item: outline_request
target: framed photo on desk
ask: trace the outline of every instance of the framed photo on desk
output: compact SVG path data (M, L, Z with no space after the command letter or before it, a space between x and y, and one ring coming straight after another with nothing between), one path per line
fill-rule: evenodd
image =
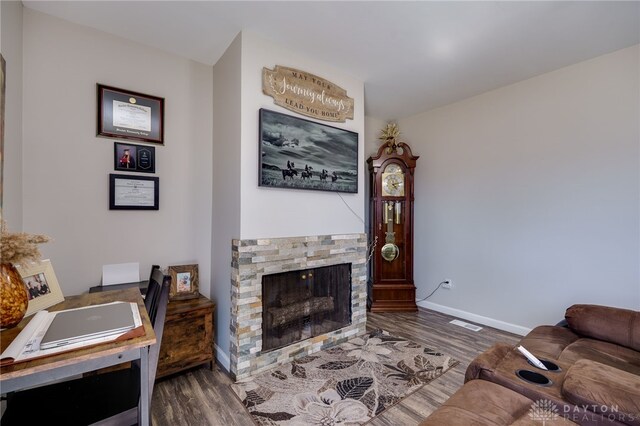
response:
M52 266L49 259L25 266L18 266L17 268L21 276L27 291L29 301L27 311L25 316L29 316L65 300Z
M198 264L193 264L191 265L179 265L169 266L168 270L171 277L170 300L176 300L198 298L199 296L199 291Z

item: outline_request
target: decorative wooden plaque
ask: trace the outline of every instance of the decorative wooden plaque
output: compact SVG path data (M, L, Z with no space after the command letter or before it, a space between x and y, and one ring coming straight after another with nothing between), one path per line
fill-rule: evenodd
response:
M263 93L274 98L275 104L300 114L322 120L336 122L344 122L348 119L353 119L354 109L354 99L347 96L346 90L329 81L312 74L292 68L276 65L274 69L263 68Z

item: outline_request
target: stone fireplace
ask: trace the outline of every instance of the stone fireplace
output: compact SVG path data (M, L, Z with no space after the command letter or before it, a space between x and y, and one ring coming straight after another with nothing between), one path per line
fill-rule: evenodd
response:
M287 362L296 357L307 355L345 341L352 336L365 333L366 323L366 234L350 234L250 240L233 240L232 247L231 332L230 352L231 373L238 380Z

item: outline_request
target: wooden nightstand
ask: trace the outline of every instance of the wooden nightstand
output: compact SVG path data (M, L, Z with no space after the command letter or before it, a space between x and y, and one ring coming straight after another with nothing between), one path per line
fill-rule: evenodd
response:
M215 305L208 299L202 295L196 299L170 301L167 311L158 364L156 379L205 363L209 363L211 369L215 361L213 349L213 341L214 337L213 320Z

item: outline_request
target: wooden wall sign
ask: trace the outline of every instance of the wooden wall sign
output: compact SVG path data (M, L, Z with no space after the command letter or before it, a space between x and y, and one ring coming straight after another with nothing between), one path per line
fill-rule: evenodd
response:
M348 119L353 119L354 109L354 99L347 96L346 90L329 81L312 74L292 68L276 65L274 69L263 68L263 93L274 98L275 104L301 114L321 120L336 122L344 122Z

